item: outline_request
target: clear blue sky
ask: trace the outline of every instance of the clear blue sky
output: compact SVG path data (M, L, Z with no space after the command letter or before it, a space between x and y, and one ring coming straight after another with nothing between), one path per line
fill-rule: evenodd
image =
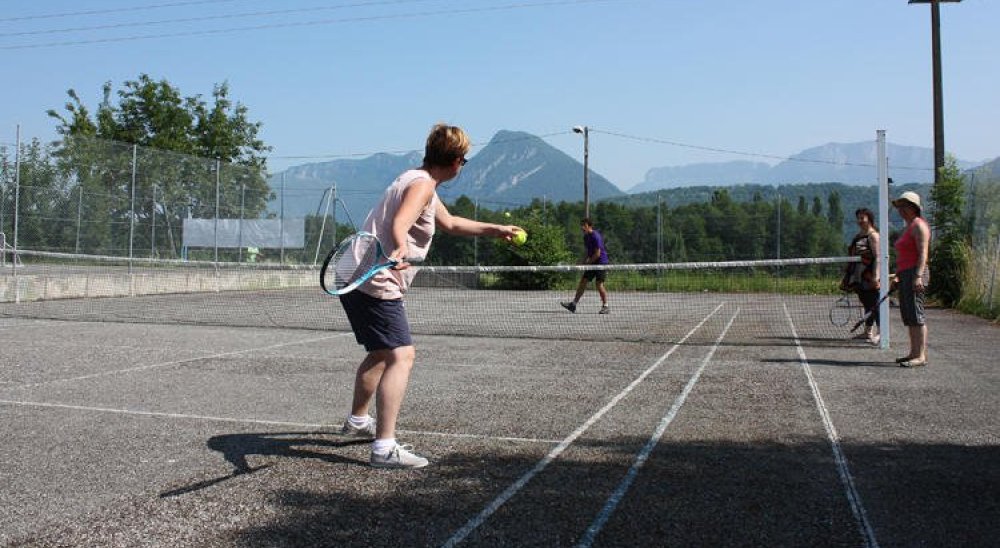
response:
M890 143L933 147L930 8L900 0L366 0L91 0L87 2L4 0L0 23L3 84L0 88L0 143L13 143L17 123L24 138L53 139L54 124L44 111L64 105L67 89L75 88L90 107L96 107L104 81L119 85L144 73L170 82L185 95L210 96L214 84L228 81L232 97L247 106L252 120L263 122L262 138L274 148L268 165L274 170L312 161L421 148L427 130L437 120L462 125L481 146L501 129L529 131L582 161L583 139L569 130L576 124L592 127L590 167L625 189L641 181L649 168L698 162L749 159L774 163L774 159L708 152L671 143L780 156L825 143L873 140L877 129L886 129ZM1000 0L968 0L941 4L946 148L962 160L979 161L1000 157L997 56L1000 52Z

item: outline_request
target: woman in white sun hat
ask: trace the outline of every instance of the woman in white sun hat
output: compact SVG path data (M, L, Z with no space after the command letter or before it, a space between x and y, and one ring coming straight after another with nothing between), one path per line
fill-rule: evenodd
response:
M907 355L896 360L901 367L914 367L927 365L927 329L924 310L924 297L929 278L928 262L929 254L930 232L928 224L921 216L921 200L919 195L914 192L905 192L892 202L906 223L906 227L895 243L897 258L895 281L899 291L899 302L902 321L908 328L910 350Z

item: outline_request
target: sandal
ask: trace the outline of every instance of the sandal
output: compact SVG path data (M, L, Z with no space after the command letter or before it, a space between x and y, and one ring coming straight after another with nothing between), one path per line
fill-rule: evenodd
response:
M927 366L927 360L918 361L920 360L912 360L902 361L898 366L908 368Z

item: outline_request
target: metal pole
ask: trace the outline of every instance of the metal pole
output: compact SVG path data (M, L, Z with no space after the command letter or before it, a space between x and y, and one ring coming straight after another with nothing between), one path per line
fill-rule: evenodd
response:
M339 199L336 194L337 192L336 181L334 181L333 188L333 196L331 200L332 208L332 235L333 245L335 246L339 243L337 237L337 222L336 207L338 199Z
M584 217L590 218L589 209L589 127L585 126L573 126L572 132L582 134L584 138L584 175L583 179L584 191Z
M887 294L890 286L889 275L889 216L888 161L886 153L886 130L877 130L877 174L879 189L879 230L880 234L879 243L879 278L882 282L880 286L880 298ZM889 347L890 340L889 301L884 299L879 306L879 324L880 348L886 351Z
M220 211L220 161L217 157L215 164L216 182L215 189L215 209L214 232L214 261L218 262L219 258L218 255L219 241L218 226Z
M479 239L478 236L474 236L474 264L478 266L479 265L478 252L478 243ZM477 199L474 205L474 220L478 221L479 200Z
M242 263L242 253L243 245L242 234L244 219L245 197L245 183L241 183L241 191L240 212L238 232L238 262Z
M155 222L156 214L156 186L152 184L152 196L151 219L151 251L150 258L155 258L156 254L156 226Z
M655 263L662 263L662 256L663 246L662 237L661 196L659 192L657 192L656 215L656 250Z
M590 217L589 208L589 127L584 127L584 210L584 216L588 218Z
M82 208L83 186L81 181L79 188L78 204L77 227L76 234L75 253L79 253L80 249L80 242L82 219Z
M313 265L315 266L318 262L318 258L323 237L325 230L326 219L330 212L331 201L332 201L335 191L335 186L328 189L329 193L323 213L321 223L321 228L318 236ZM334 208L335 210L335 203Z
M20 153L21 147L20 126L19 123L16 127L15 158L15 196L14 219L14 233L12 257L12 271L14 287L14 296L15 303L20 303L20 293L19 289L20 285L17 280L18 262L18 251L19 223L20 218L19 213L20 179Z
M998 233L996 251L992 267L992 271L990 276L989 295L989 309L992 314L994 299L994 287L997 274L997 267L1000 262L1000 235Z
M137 145L133 144L133 150L131 171L132 169L130 208L129 255L129 273L132 272L133 246L134 238L135 212L135 192L137 173Z
M776 231L776 259L781 259L781 220L782 198L780 191L780 186L777 189L777 205L776 210L777 214Z
M945 163L945 153L943 119L943 95L940 39L940 8L938 0L932 0L931 4L932 24L933 89L934 111L934 146L935 168L935 186L941 182L942 170Z
M285 197L285 174L283 171L281 182L281 199L280 197L281 206L279 224L279 235L280 243L279 241L280 251L279 260L280 264L284 264L284 219Z

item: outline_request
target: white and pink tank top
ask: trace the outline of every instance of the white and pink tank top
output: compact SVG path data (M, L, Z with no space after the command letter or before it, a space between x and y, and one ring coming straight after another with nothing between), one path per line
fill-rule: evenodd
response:
M413 169L403 173L388 187L378 204L374 206L365 221L361 230L374 234L382 244L386 255L390 255L396 249L392 237L392 222L402 202L405 191L415 180L431 178L425 170ZM409 230L407 238L408 242L407 258L417 261L423 260L427 254L435 232L435 212L439 201L436 191L430 202L421 212L417 220ZM413 267L403 270L384 270L358 289L373 297L385 300L398 299L403 296L418 271Z

